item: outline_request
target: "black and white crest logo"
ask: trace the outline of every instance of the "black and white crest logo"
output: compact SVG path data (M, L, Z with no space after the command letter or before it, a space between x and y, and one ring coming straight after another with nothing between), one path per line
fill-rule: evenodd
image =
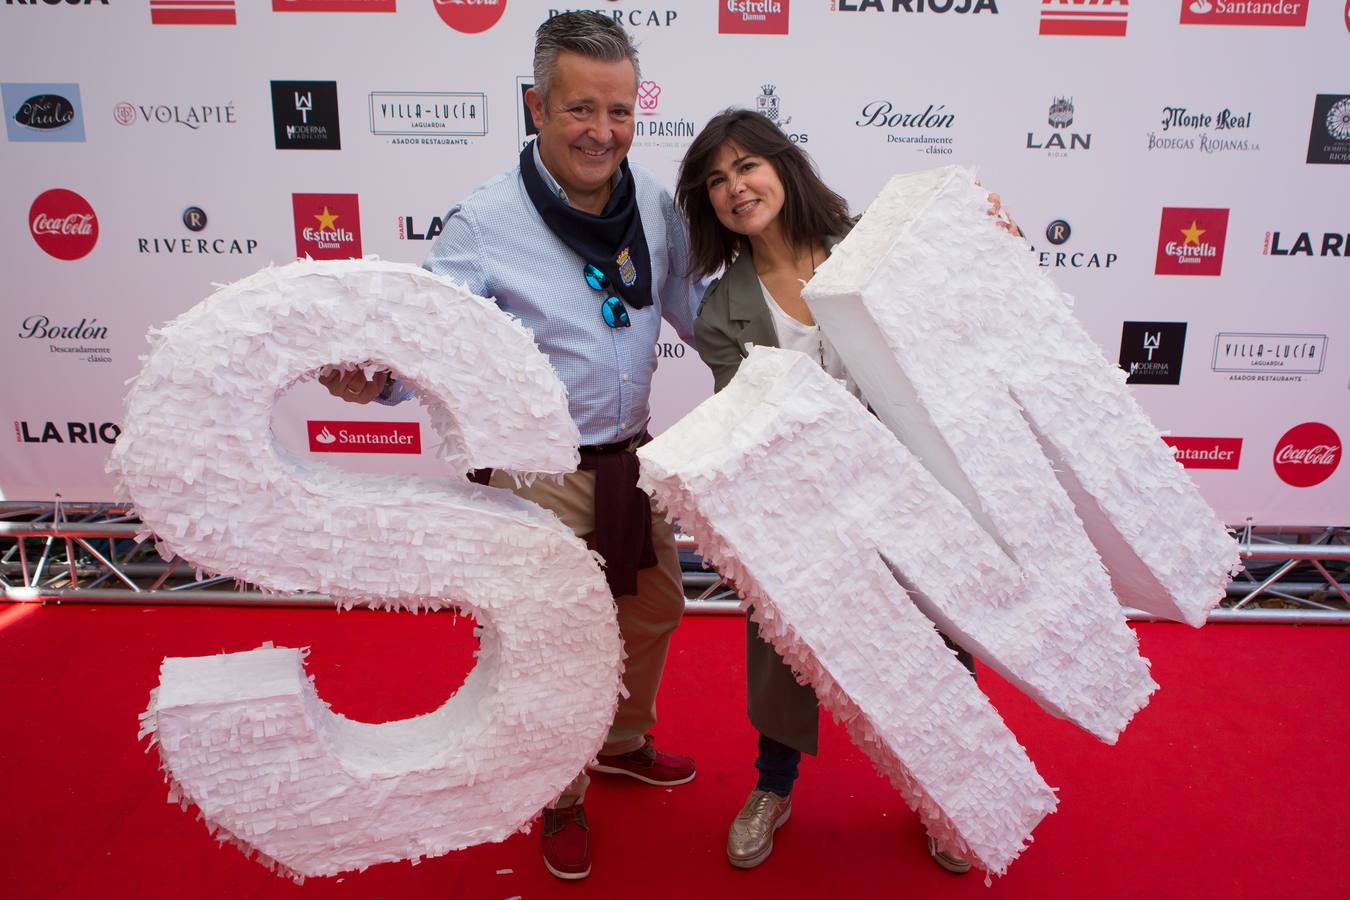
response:
M340 150L341 146L336 82L300 81L271 81L275 144L277 149L305 149Z
M1315 103L1306 162L1310 164L1350 164L1350 95L1318 95Z
M1123 322L1119 364L1127 373L1127 384L1162 384L1177 385L1180 381L1187 322Z
M780 97L776 95L776 86L772 84L765 84L760 87L762 92L756 99L756 111L783 128L791 122L791 117L782 117Z

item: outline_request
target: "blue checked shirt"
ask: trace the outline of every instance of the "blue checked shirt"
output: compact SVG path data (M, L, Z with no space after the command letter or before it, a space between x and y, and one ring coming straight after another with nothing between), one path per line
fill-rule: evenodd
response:
M601 317L602 294L590 288L583 277L584 261L549 230L529 199L517 166L487 182L446 214L443 229L422 266L464 284L478 295L490 298L529 328L566 388L571 412L585 446L612 443L639 434L649 419L649 393L657 363L656 348L663 316L685 341L692 342L692 327L700 297L688 278L687 238L670 196L650 172L633 165L639 211L651 257L653 305L643 309L629 308L631 328L609 328ZM566 201L565 193L543 165L535 147L535 163L546 185ZM387 394L393 403L412 395L404 386L396 385Z

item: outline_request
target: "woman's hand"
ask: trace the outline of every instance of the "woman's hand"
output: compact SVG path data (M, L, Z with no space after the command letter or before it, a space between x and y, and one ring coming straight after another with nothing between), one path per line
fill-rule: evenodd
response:
M1008 212L1002 205L1000 196L996 193L989 193L988 198L990 205L987 215L994 217L998 226L1013 236L1023 237L1022 232Z

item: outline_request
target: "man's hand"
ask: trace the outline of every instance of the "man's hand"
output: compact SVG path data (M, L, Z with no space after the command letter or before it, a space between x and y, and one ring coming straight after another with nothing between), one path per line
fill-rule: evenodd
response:
M390 381L392 375L386 370L378 371L371 380L367 380L363 370L359 368L348 372L336 369L326 374L321 374L318 380L334 396L351 403L367 404L376 398Z

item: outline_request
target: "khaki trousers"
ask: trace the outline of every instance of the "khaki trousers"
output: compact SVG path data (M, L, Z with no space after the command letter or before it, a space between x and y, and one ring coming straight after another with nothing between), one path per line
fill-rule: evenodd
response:
M646 735L656 721L655 700L666 658L670 639L683 614L685 601L674 531L654 508L652 514L652 538L658 564L637 573L637 593L615 597L617 619L626 655L623 683L629 696L619 698L615 718L601 752L606 755L626 753L643 747ZM528 487L516 487L513 477L495 470L490 481L491 486L509 489L521 497L550 510L579 537L593 544L595 474L591 471L578 471L565 475L561 486L550 479L539 479ZM559 797L556 806L565 807L581 801L590 780L584 769Z

